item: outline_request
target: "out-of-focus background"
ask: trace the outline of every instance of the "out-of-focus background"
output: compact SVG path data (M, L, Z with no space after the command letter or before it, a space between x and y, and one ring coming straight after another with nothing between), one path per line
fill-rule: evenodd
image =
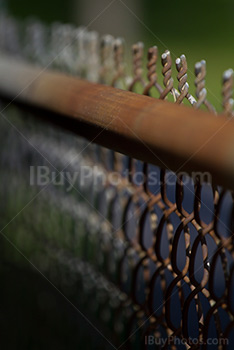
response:
M234 66L234 46L233 42L234 34L234 0L220 0L204 1L200 0L159 2L154 0L69 0L65 1L61 0L51 1L43 0L36 2L29 0L2 0L2 4L6 6L12 15L22 19L33 16L47 23L55 21L66 22L87 26L91 30L96 30L101 34L111 34L115 36L120 36L125 38L128 51L134 42L139 40L144 41L146 49L151 45L157 45L161 54L166 49L170 50L174 59L183 53L187 56L190 72L189 81L192 89L194 64L204 58L207 62L207 84L210 101L219 109L220 105L221 84L220 84L223 71Z

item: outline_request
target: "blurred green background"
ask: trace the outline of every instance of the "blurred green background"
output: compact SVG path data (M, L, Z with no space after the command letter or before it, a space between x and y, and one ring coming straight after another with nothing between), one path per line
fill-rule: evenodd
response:
M108 33L123 36L126 40L128 51L135 40L143 40L147 49L150 45L158 45L161 54L166 48L170 50L174 59L183 53L187 56L190 71L189 78L190 85L193 93L193 79L194 65L198 60L207 59L207 86L209 94L208 98L219 110L221 106L221 83L223 70L234 67L234 0L207 0L158 2L154 0L117 0L113 1L107 0L62 0L52 1L42 0L38 2L33 2L29 0L7 0L8 11L14 15L21 18L35 16L47 23L54 21L69 22L79 25L84 25L93 30L98 30L101 34Z

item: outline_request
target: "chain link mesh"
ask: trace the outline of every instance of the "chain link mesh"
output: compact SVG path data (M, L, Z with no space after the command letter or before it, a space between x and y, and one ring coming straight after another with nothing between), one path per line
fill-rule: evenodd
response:
M98 320L98 326L118 349L146 349L150 348L177 349L231 349L234 343L234 272L233 209L233 193L206 180L205 175L189 177L185 174L171 172L108 150L69 133L46 125L12 105L6 112L7 117L16 128L10 128L5 121L1 120L1 208L5 218L1 220L2 227L15 217L11 225L3 229L4 234L42 271L53 281L59 282L64 291L76 290L75 300L88 316ZM172 58L168 50L161 55L163 86L158 81L157 67L158 51L156 45L148 50L147 80L143 70L144 43L137 43L132 47L133 63L133 76L126 75L123 39L105 36L99 41L97 33L67 25L55 24L49 29L39 22L29 21L24 29L25 35L18 36L20 24L11 18L2 16L0 36L1 49L42 65L52 64L53 68L94 81L149 95L157 94L160 99L168 98L179 104L187 101L195 108L203 107L216 114L215 109L208 100L205 86L206 64L204 60L195 65L195 98L190 94L187 79L187 62L183 54L176 61L178 88L172 77ZM229 118L233 116L233 102L232 97L233 71L229 69L223 75L223 110ZM53 175L47 185L36 183L36 169L46 166ZM78 174L73 185L68 174Z

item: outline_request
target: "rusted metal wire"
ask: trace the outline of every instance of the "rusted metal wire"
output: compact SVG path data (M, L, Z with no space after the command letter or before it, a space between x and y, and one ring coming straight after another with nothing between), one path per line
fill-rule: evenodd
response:
M147 62L148 75L147 75L149 82L145 87L143 94L145 95L149 95L150 93L151 88L154 87L155 87L161 95L162 92L162 88L159 84L157 80L158 80L157 72L156 70L157 66L156 66L158 58L158 50L157 46L152 46L148 51L148 64Z
M123 80L125 76L125 72L124 55L124 42L122 38L117 38L114 42L114 52L115 70L115 74L112 81L111 86L116 87L120 87L116 84L122 79Z
M221 349L227 349L227 340L233 346L231 335L234 329L233 289L234 277L233 203L234 175L233 156L234 140L233 102L232 98L233 72L230 68L223 76L223 114L217 115L207 96L205 85L206 65L204 60L195 64L195 99L189 91L187 79L187 61L183 54L176 61L178 91L174 86L172 75L173 63L169 50L165 51L161 57L164 88L158 82L157 66L158 50L156 46L149 49L147 66L148 74L146 83L143 72L143 43L133 45L133 77L127 77L125 72L123 40L106 36L99 42L96 34L88 36L85 57L92 51L98 62L84 60L84 72L94 65L98 67L96 80L111 87L93 83L52 71L43 72L38 68L3 55L0 58L0 96L14 101L49 120L77 133L102 146L110 148L111 153L104 148L99 152L87 144L87 156L81 155L78 164L70 163L72 170L85 164L98 165L102 176L110 176L100 187L92 180L77 188L92 201L92 209L80 204L74 213L85 226L85 235L78 235L79 242L86 250L91 249L90 255L84 250L78 271L85 286L84 291L89 305L96 290L101 307L99 311L94 308L102 321L112 327L113 339L118 349L135 349L136 345L145 350L153 339L160 342L160 349L181 349L178 340L183 341L183 349L208 349L209 342ZM47 140L43 132L40 136L37 127L30 136L30 129L25 126L23 131L32 139L39 139L37 145L40 155L45 153L50 161L62 162L59 142ZM47 195L51 206L60 206L73 217L72 207L78 204L72 199L72 205L66 205L67 193L48 191ZM72 146L66 153L70 156L78 150ZM131 92L137 90L137 84L141 85L142 95ZM163 100L171 95L174 99L174 104ZM158 98L151 97L153 88L157 90ZM181 105L186 99L194 108ZM117 89L121 80L126 91ZM204 172L212 177L212 181L203 177ZM101 277L95 275L95 268L101 272ZM152 183L152 175L157 176L157 181ZM117 157L113 151L124 153ZM204 105L208 111L198 110ZM119 179L115 184L109 178ZM30 159L27 148L26 159ZM136 180L140 174L142 181ZM69 136L64 144L69 143Z
M189 85L187 82L187 63L185 55L181 55L179 59L178 57L176 60L176 66L178 73L177 78L179 82L179 86L178 86L180 94L181 95L177 98L176 103L180 104L183 100L185 98L187 98L189 102L193 105L197 102L196 101L192 95L188 93L189 89Z
M162 73L163 73L164 78L163 82L165 87L164 91L161 93L160 97L161 99L165 99L167 95L171 92L174 98L174 102L175 101L179 98L179 93L173 86L173 78L171 77L172 71L171 66L172 68L172 61L170 53L171 52L167 50L165 53L163 53L161 58L163 67Z
M226 71L225 71L223 75L223 104L224 112L228 114L226 115L232 116L233 114L233 108L234 102L232 98L233 88L233 71L234 70L230 69Z
M215 114L215 108L208 102L206 98L207 96L207 91L205 87L206 68L206 64L205 60L203 60L201 61L196 63L195 66L195 76L196 76L195 80L196 92L196 96L198 99L197 103L196 103L195 107L198 108L203 104L205 105L210 112L214 112Z
M138 43L133 45L132 49L133 59L133 78L128 88L129 91L133 91L134 88L137 83L140 83L144 88L145 84L142 74L143 76L143 64L144 44L141 42Z

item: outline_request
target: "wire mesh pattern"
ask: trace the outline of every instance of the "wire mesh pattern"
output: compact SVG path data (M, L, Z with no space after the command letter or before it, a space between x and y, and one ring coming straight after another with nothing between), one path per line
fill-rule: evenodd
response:
M29 167L46 165L56 172L56 177L63 176L63 187L54 185L53 180L41 195L41 201L34 204L33 211L23 215L20 224L31 229L34 243L38 241L37 232L43 237L46 247L44 252L25 250L30 258L46 271L51 271L51 279L61 279L72 286L79 285L79 302L89 314L94 314L102 324L102 330L116 349L232 349L234 342L234 282L233 193L208 181L206 175L190 177L179 172L175 173L119 154L58 130L53 130L33 119L30 115L26 118L18 108L12 106L6 114L30 143L12 133L7 133L5 124L1 126L2 172L2 189L6 204L4 210L10 216L12 210L11 196L19 205L27 193L38 193L38 187L34 184L31 188L26 180ZM160 99L172 99L177 105L187 101L194 108L204 107L218 117L214 107L208 100L205 84L206 64L204 60L195 64L195 98L189 91L186 56L182 55L175 61L178 82L177 87L172 77L173 61L168 49L161 56L163 81L160 85L157 72L158 50L155 45L148 50L147 79L144 73L144 45L140 42L132 46L133 65L133 76L127 76L124 55L124 40L107 35L99 40L97 33L88 31L84 28L74 28L68 25L55 24L49 29L39 22L29 21L25 27L11 18L3 17L1 21L0 39L1 49L44 66L51 64L53 68L94 81L151 96L156 93ZM229 118L233 116L233 72L230 68L223 74L223 111ZM64 170L80 175L73 185ZM56 277L53 268L55 262L63 267ZM40 255L52 260L43 266ZM81 174L85 169L93 170L82 179ZM20 246L20 238L14 237ZM19 36L19 27L24 34ZM12 184L9 190L9 180Z

